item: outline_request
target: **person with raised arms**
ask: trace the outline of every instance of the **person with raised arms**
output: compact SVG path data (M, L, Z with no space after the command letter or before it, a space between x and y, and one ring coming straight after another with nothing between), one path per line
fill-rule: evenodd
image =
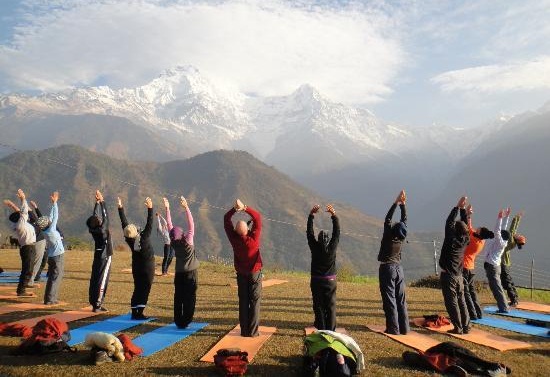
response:
M171 242L167 220L158 212L156 212L157 222L157 235L160 236L163 242L163 259L161 268L161 272L162 276L167 276L169 267L171 265L174 254L174 250L172 246L171 247ZM166 204L167 199L163 198Z
M4 204L14 211L9 216L9 220L16 235L20 247L21 271L16 292L18 296L23 296L27 295L26 289L32 280L33 268L32 264L34 260L36 236L35 228L28 222L29 218L29 208L24 191L18 188L17 195L21 202L20 208L10 200L4 200Z
M379 265L379 279L380 289L386 321L386 333L397 335L406 335L409 331L409 325L408 314L405 291L405 282L403 269L400 263L402 247L407 235L406 195L404 190L402 190L390 208L385 218L383 235L378 256ZM399 206L401 214L400 221L392 224L392 220L396 207Z
M53 305L58 304L59 289L64 273L64 255L65 251L62 238L60 234L57 230L57 226L59 215L58 204L59 194L56 190L50 197L52 204L49 216L42 216L37 219L37 224L42 231L46 240L46 251L48 255L48 264L47 281L45 290L44 301L44 305Z
M512 220L509 230L509 238L501 258L501 283L504 290L507 294L510 301L508 306L515 307L518 303L518 294L510 272L511 264L510 252L517 247L519 251L526 243L526 237L517 233L517 232L523 213L519 212Z
M178 226L173 226L171 216L169 203L167 198L163 198L166 211L166 216L167 228L169 232L171 244L174 249L176 261L174 284L175 288L174 299L174 322L178 328L185 328L192 322L195 310L199 263L196 257L193 238L195 230L193 218L187 202L185 198L181 195L180 200L180 206L186 215L188 226L188 231L184 232L183 228Z
M262 224L262 219L261 214L252 208L243 204L240 199L236 199L234 206L224 216L224 228L234 253L234 264L237 275L238 294L239 302L239 320L242 337L254 337L259 336L259 327L260 305L262 286L262 260L260 251L260 247ZM238 212L245 212L251 217L252 221L251 229L249 230L246 222L241 220L233 226L232 219L233 215Z
M318 330L326 330L335 331L336 327L336 292L337 288L336 269L336 255L337 247L339 242L340 230L339 220L332 205L330 204L326 206L326 212L330 213L333 227L331 236L324 230L319 231L317 238L315 238L313 222L315 214L319 211L320 206L316 205L311 209L308 217L306 234L308 243L311 253L311 267L310 288L312 293L313 309L315 318L314 325Z
M450 320L454 327L448 332L456 334L468 334L470 330L470 319L464 296L464 284L462 275L464 255L464 251L470 240L467 224L466 204L467 198L462 196L455 207L453 207L445 223L445 235L442 247L439 261L439 265L441 269L440 279L442 291L446 309L449 315ZM456 222L456 218L460 211L460 220Z
M153 222L153 204L151 198L147 197L145 200L145 205L147 209L147 220L144 229L140 229L134 224L129 223L125 214L121 197L117 197L118 210L126 242L130 248L132 255L132 272L134 284L134 289L131 300L131 318L135 320L142 320L148 318L143 313L148 301L149 296L155 273L155 259L154 250L151 241L151 237Z
M108 285L112 262L113 248L109 226L109 217L103 195L98 189L95 193L95 203L92 216L89 217L86 222L88 229L94 240L94 256L91 273L89 288L89 302L94 312L108 311L103 305Z

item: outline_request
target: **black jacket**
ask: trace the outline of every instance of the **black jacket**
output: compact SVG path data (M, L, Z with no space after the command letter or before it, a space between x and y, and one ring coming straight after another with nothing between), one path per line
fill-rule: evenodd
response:
M397 205L395 202L390 208L386 216L384 224L384 230L379 253L378 256L378 261L385 262L400 263L402 245L404 240L399 239L394 237L392 233L392 219ZM405 205L400 204L401 217L400 221L406 225L407 218Z
M445 232L445 236L441 251L439 262L439 266L450 274L457 275L461 274L463 267L463 261L464 251L469 242L469 235L467 229L465 233L463 229L457 229L457 222L455 221L459 211L459 207L454 207L451 211L446 221ZM466 228L467 221L467 215L465 209L461 207L460 212L460 218Z
M140 232L139 248L135 247L136 238L129 238L125 237L126 242L130 248L132 252L132 260L154 260L154 250L150 239L152 231L153 215L153 208L148 208L146 227ZM129 224L126 217L124 212L124 208L119 208L118 210L123 230L128 224Z
M109 228L109 219L106 207L103 201L95 204L93 214L98 217L101 217L102 222L100 226L89 230L94 240L95 246L94 250L97 255L101 253L101 257L105 257L113 255L113 250ZM100 213L97 212L100 210Z
M310 214L307 221L307 229L306 234L312 257L311 264L311 276L328 276L336 274L336 263L335 265L337 247L339 242L340 230L339 220L337 216L331 216L333 225L332 236L327 246L317 241L314 234L313 223L314 215Z

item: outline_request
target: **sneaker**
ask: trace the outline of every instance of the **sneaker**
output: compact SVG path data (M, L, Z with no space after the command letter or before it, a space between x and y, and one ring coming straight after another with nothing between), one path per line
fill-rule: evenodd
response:
M104 350L96 350L91 352L93 352L94 361L95 365L101 365L107 363L113 362L113 360L108 355L106 351Z
M466 326L463 330L463 334L469 334L471 329L471 328L469 325L467 328Z
M457 329L456 327L452 329L447 331L447 333L452 334L463 334L463 331L459 329Z
M20 291L22 292L17 292L17 296L19 297L24 296L30 296L28 295L30 294L25 291Z
M500 309L495 312L499 314L504 314L509 313L509 310L500 310Z
M108 309L104 308L106 307L101 306L99 307L94 307L92 311L95 312L108 312Z
M518 305L518 301L511 301L509 304L510 307L516 307Z

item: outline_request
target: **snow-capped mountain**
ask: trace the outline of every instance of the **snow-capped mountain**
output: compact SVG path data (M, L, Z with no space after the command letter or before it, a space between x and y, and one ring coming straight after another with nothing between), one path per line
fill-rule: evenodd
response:
M54 115L75 116L90 114L125 118L143 129L152 132L177 144L181 142L195 152L224 148L244 149L288 172L295 173L311 169L291 161L295 158L288 154L290 146L297 153L317 155L319 149L331 150L331 156L316 156L318 169L326 171L349 163L372 159L379 154L397 154L430 148L442 149L452 160L460 158L479 143L481 139L471 137L472 132L444 127L415 129L399 125L384 123L367 110L333 102L306 84L287 96L269 97L252 97L238 92L217 87L192 66L169 69L147 84L134 88L113 89L106 86L79 88L58 93L48 93L37 96L15 95L0 96L0 124L4 129L9 120L29 121ZM76 128L79 120L72 118Z

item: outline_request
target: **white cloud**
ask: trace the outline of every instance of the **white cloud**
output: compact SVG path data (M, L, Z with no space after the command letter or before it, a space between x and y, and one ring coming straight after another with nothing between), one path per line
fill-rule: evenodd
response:
M488 65L456 70L443 73L431 79L432 82L440 86L443 91L449 92L456 91L494 93L521 90L550 89L550 56L543 56L539 58L531 61L517 62L499 65Z
M382 7L372 8L362 5L343 5L336 2L325 2L320 5L309 2L293 3L281 0L197 1L103 1L86 1L60 2L53 9L48 1L33 7L33 2L27 3L32 9L18 27L11 44L0 46L0 70L4 77L0 79L0 90L18 90L35 89L51 91L103 81L115 87L129 87L144 84L165 69L177 65L194 65L216 82L228 82L244 91L266 95L286 94L304 83L309 83L333 99L353 103L379 102L392 92L391 83L405 62L405 54L400 40L397 16Z

